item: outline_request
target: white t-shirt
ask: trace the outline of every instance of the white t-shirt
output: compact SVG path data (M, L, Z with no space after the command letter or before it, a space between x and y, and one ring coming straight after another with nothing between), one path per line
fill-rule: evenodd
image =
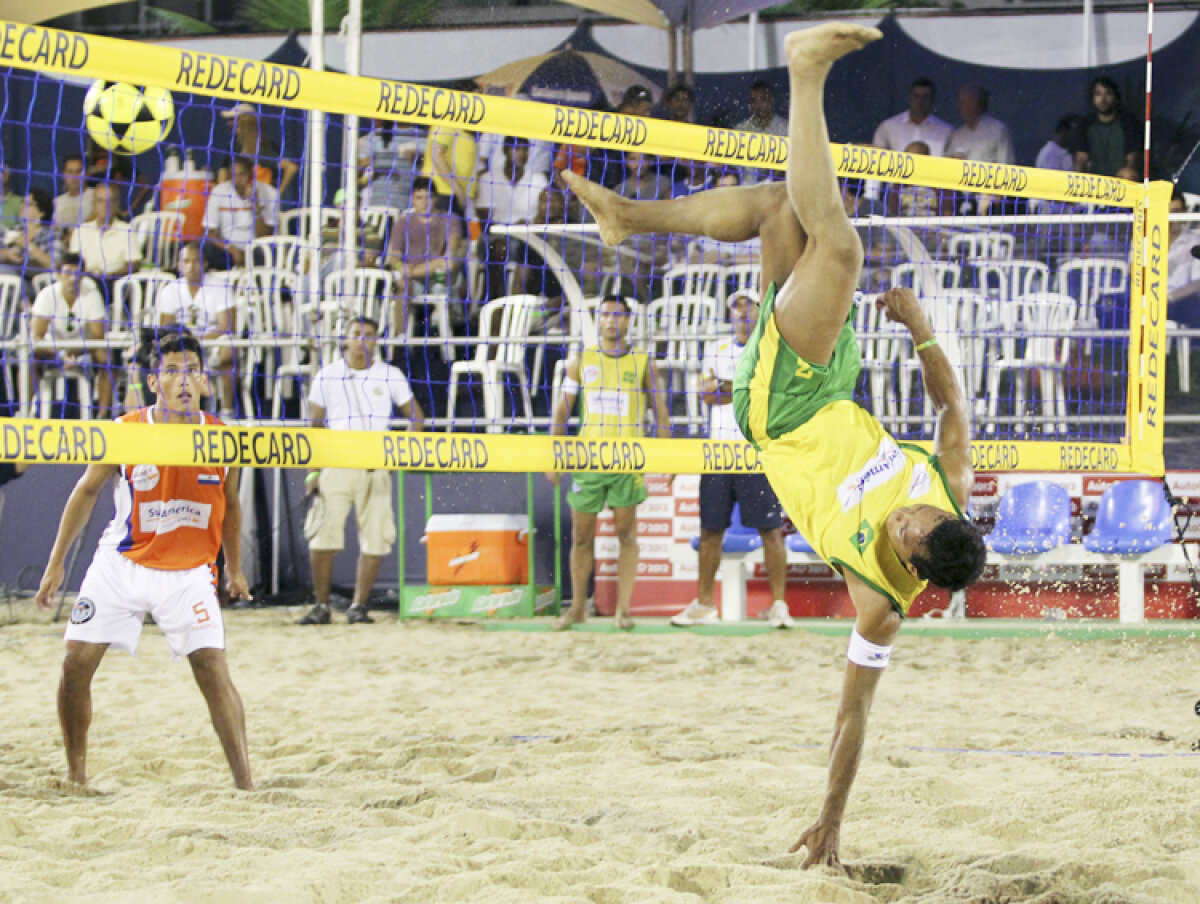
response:
M1200 279L1200 260L1191 255L1191 249L1200 244L1200 229L1185 229L1169 247L1167 284L1168 292L1172 293L1195 281Z
M92 217L93 207L93 192L91 188L86 188L78 195L64 193L55 197L52 225L58 230L72 230L77 228Z
M126 221L114 220L107 229L102 230L97 222L91 221L82 224L71 236L68 250L80 254L86 271L99 275L123 275L130 272L131 266L141 261L141 249L131 225Z
M402 407L414 399L408 381L400 369L377 360L363 370L351 369L344 358L320 369L313 379L308 396L309 404L318 405L325 411L325 422L328 429L388 431L393 406Z
M105 304L97 288L92 280L84 278L80 282L77 299L73 305L68 304L62 294L57 280L40 291L36 297L31 311L32 317L47 317L50 322L46 338L64 344L80 341L86 338L82 330L82 325L87 322L97 321L103 324L107 317Z
M255 217L252 203L257 204L263 220L273 229L277 223L278 198L277 191L270 185L256 180L253 184L251 199L243 199L236 191L232 181L223 182L214 187L209 196L202 227L217 233L225 242L244 249L255 237Z
M1051 139L1041 148L1036 158L1035 166L1039 168L1067 171L1073 171L1075 167L1074 155L1067 149L1058 144Z
M989 114L985 113L979 117L974 127L964 124L954 129L947 143L945 152L946 156L985 162L1008 165L1015 161L1009 128L1006 124Z
M883 121L876 130L872 142L877 147L898 151L902 151L915 141L921 141L928 145L931 156L944 156L947 143L953 130L949 124L934 115L930 115L920 123L913 122L907 110Z
M546 176L527 167L522 176L514 185L502 176L498 177L494 174L484 174L479 180L479 192L476 202L477 209L488 209L491 223L514 224L532 220L537 210L538 197L547 184Z
M492 178L503 178L505 159L503 147L505 136L494 133L480 133L477 137L478 166L482 166L486 162L486 171L492 174ZM553 145L549 142L537 140L529 140L529 153L526 169L548 176L553 162L554 152Z
M738 360L745 347L736 343L733 336L707 344L701 366L701 376L721 381L733 381ZM720 440L740 440L745 439L737 423L733 403L710 405L709 410L709 438Z
M217 284L207 278L193 298L186 278L181 278L162 287L156 299L156 307L159 317L166 315L175 317L177 322L185 326L198 337L203 337L216 327L217 318L222 312L234 307L235 301L227 286Z

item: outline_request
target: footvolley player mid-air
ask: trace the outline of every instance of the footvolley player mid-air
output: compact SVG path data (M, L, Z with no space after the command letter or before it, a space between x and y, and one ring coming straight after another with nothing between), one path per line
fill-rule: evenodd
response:
M908 328L919 354L926 391L938 415L933 454L896 442L873 416L852 401L862 361L850 321L863 255L861 243L843 208L824 119L823 89L834 61L882 36L876 29L836 22L789 34L786 42L790 80L789 156L786 182L716 189L672 201L630 201L566 171L563 176L596 218L604 242L614 244L637 233L684 233L735 243L761 237L764 296L757 324L738 365L734 386L734 409L743 433L759 450L763 469L793 522L811 544L844 578L857 613L831 749L828 785L820 813L791 849L808 848L804 864L839 865L840 824L860 759L871 701L905 613L929 581L953 592L978 579L987 555L980 533L962 516L973 484L966 401L914 293L896 288L878 298L888 317Z

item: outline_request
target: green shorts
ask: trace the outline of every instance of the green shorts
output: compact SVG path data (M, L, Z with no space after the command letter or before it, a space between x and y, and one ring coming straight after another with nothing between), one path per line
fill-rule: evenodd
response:
M793 351L779 333L773 314L774 291L770 291L760 313L760 319L739 360L734 382L733 401L737 421L744 434L756 447L786 434L803 425L828 404L835 401L852 400L861 369L861 354L853 328L854 308L850 313L839 335L830 361L822 366L808 362Z
M573 475L571 486L567 496L567 502L573 510L583 513L598 514L606 507L613 508L636 506L645 500L647 495L642 474L625 474L609 475L589 473Z

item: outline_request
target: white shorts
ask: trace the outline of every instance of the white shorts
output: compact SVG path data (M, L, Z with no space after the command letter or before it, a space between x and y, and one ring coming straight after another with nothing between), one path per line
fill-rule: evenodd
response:
M104 644L131 654L135 653L146 613L150 614L165 636L173 657L178 660L201 648L225 649L223 620L217 596L215 565L207 565L181 571L154 569L137 564L112 547L99 547L83 581L65 633L65 640Z
M346 522L352 508L355 512L360 553L371 556L384 556L391 552L397 533L397 528L391 500L393 487L391 473L388 469L370 470L327 468L321 470L319 488L322 503L319 520L313 527L313 532L310 538L310 550L339 551L344 547Z

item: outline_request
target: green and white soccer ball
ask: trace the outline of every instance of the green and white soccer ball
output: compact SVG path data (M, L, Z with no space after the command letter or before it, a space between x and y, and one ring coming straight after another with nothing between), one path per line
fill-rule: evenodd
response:
M168 134L174 121L174 105L170 91L156 87L141 88L127 83L96 80L90 87L84 99L83 110L86 126L93 139L103 148L123 155L137 155L152 148Z

